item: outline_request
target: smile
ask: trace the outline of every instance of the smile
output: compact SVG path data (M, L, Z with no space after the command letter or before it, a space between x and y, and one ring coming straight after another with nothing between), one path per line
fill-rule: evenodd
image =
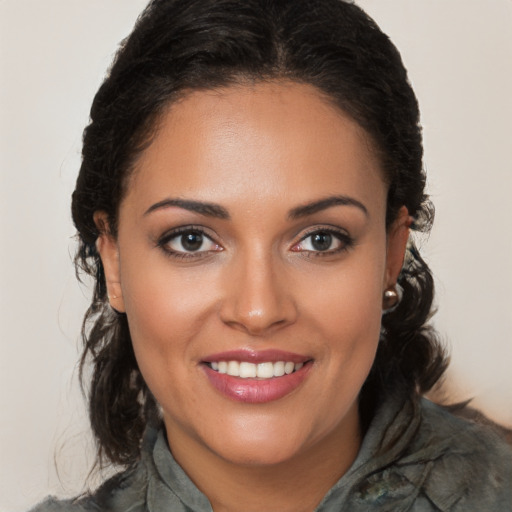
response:
M264 362L256 364L249 362L241 362L233 360L229 361L222 361L209 363L213 371L235 377L239 377L245 379L249 378L268 379L289 375L299 370L303 367L304 363L295 363L291 361Z
M313 366L313 360L309 357L277 350L256 351L246 350L238 350L213 355L206 358L201 366L213 388L223 396L235 401L256 404L266 403L283 398L299 388L307 378Z

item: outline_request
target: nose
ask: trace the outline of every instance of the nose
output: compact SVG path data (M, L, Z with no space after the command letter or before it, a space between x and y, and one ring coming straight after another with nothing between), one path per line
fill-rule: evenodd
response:
M297 318L297 306L293 299L289 280L282 266L273 261L272 255L253 254L247 257L242 258L229 269L225 282L225 292L220 312L221 320L231 327L254 336L264 336L293 323Z

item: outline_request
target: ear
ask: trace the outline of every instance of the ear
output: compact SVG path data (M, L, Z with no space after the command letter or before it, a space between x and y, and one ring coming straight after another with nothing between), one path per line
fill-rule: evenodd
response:
M406 248L413 219L409 214L406 207L402 206L398 213L397 218L390 227L387 237L387 246L386 269L383 285L385 289L395 285L404 262Z
M100 256L104 270L109 301L112 308L119 312L125 312L125 308L122 291L120 275L119 252L117 241L111 233L106 212L97 210L94 214L93 219L100 234L96 242L96 248Z

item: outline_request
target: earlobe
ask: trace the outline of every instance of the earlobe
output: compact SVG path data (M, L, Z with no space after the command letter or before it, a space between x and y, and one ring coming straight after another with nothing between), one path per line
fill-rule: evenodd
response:
M120 275L119 254L117 241L111 233L109 227L108 218L106 212L100 211L94 212L94 221L100 233L96 242L96 248L100 256L104 270L109 303L117 312L125 312L125 308L122 291Z
M386 276L385 274L384 290L395 285L403 265L407 243L409 238L410 228L413 220L405 206L401 207L395 220L389 230L387 243Z

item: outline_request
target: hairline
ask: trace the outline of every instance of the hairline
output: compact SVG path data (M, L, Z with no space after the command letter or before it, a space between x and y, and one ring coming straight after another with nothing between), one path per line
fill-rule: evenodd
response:
M295 84L304 85L310 88L312 93L316 93L321 100L338 115L345 119L349 119L356 124L360 132L361 137L369 152L378 162L382 179L387 187L389 187L389 179L385 171L385 154L369 131L345 108L343 108L333 95L326 92L311 81L297 78L285 73L266 73L259 76L255 73L239 72L232 72L231 74L227 73L222 82L217 85L207 85L185 86L173 91L158 109L148 115L145 120L146 127L141 125L134 133L133 137L136 143L137 149L132 152L131 159L122 173L121 184L121 192L114 219L109 219L113 229L113 234L117 236L117 227L121 205L124 200L133 181L140 171L140 161L143 155L159 134L166 116L172 111L173 107L198 92L204 92L221 93L229 89L236 88L245 89L267 83L273 83L278 85Z

